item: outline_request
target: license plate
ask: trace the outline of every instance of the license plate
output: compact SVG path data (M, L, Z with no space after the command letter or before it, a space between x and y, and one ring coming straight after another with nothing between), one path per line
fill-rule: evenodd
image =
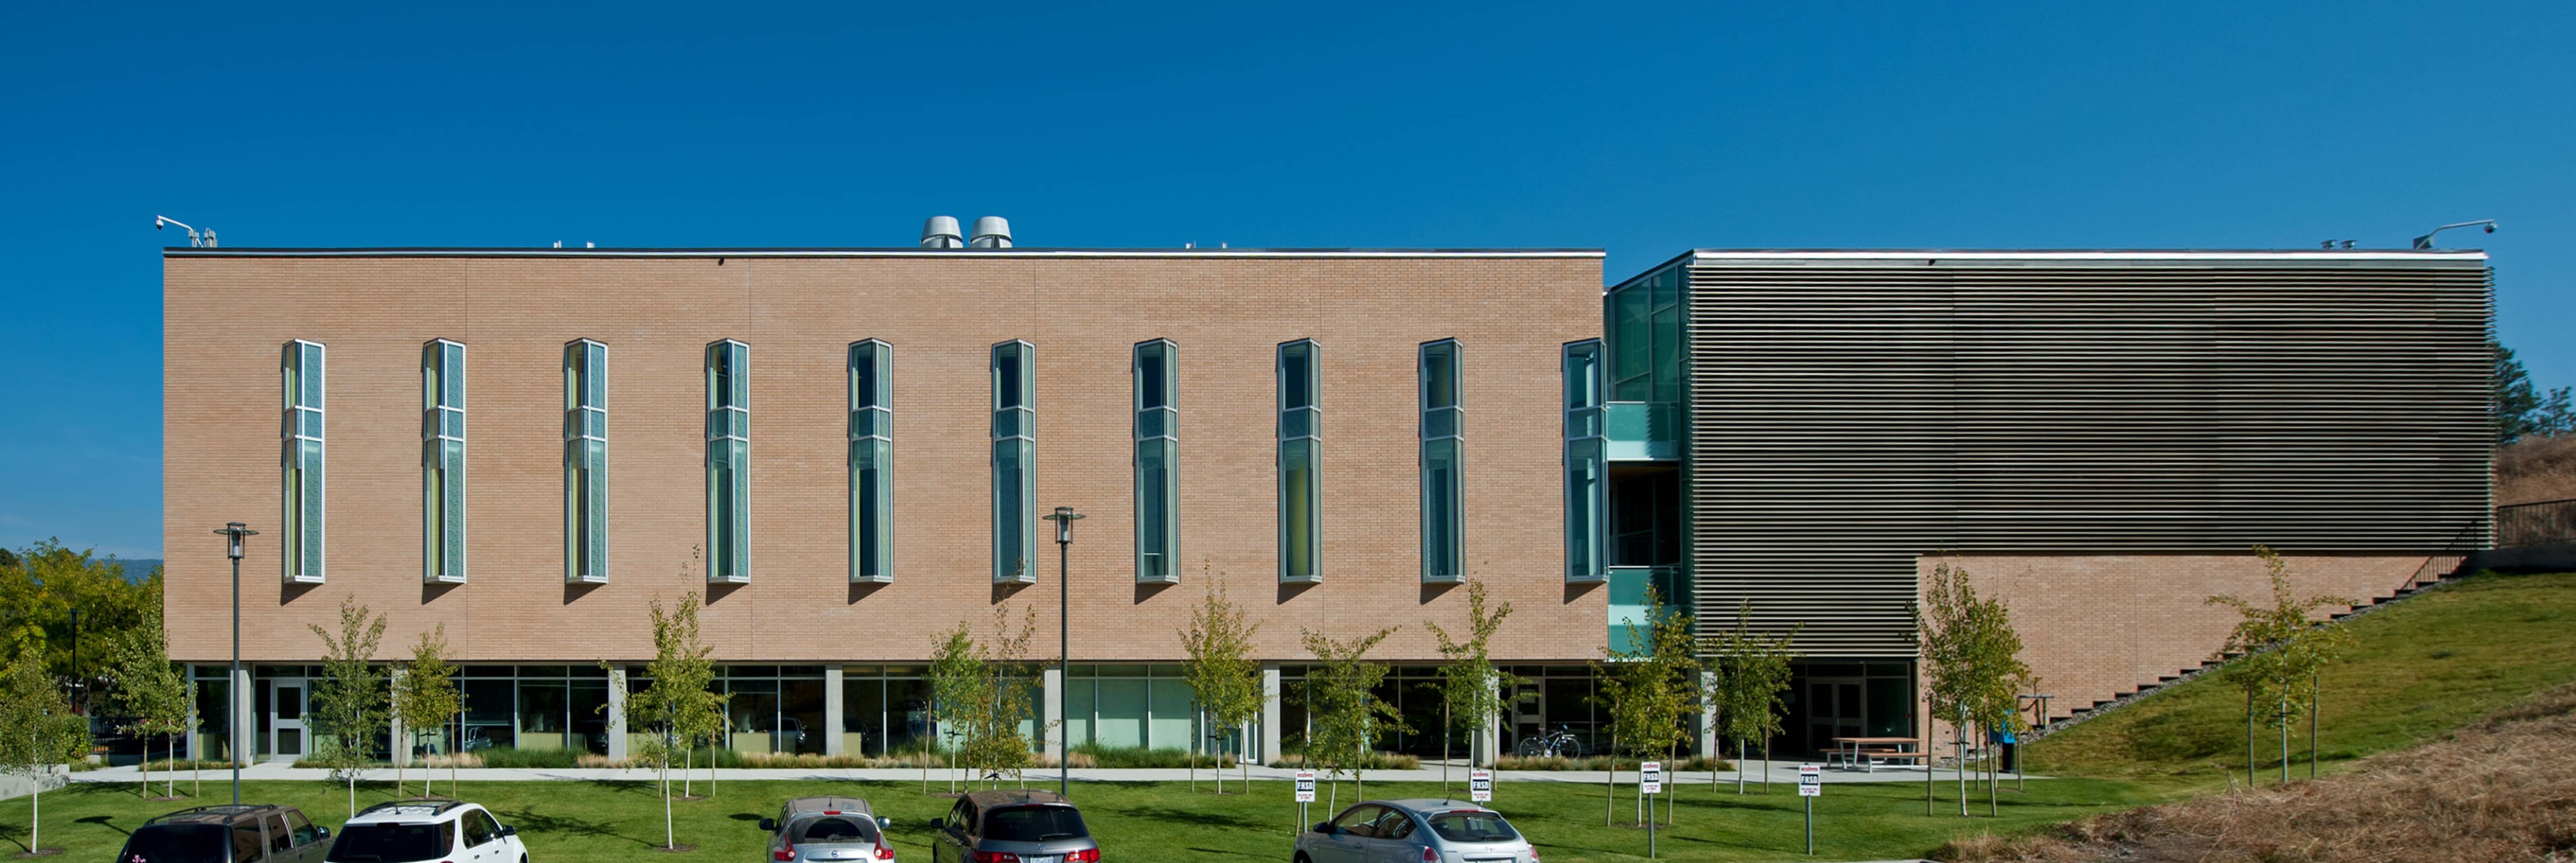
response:
M1023 863L1060 863L1062 855L1022 855L1020 858Z

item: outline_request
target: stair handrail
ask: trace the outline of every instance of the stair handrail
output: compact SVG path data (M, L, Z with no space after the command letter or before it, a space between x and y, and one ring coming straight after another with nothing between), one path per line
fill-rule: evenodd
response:
M2452 574L2465 563L2470 553L2485 548L2485 530L2489 523L2488 519L2479 518L2471 520L2440 549L2429 555L2392 593L2402 593Z

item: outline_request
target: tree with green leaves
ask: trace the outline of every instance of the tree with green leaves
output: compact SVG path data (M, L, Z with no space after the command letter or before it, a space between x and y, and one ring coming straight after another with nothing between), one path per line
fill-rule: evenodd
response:
M1946 560L1936 565L1916 615L1928 701L1933 715L1951 717L1957 742L1964 753L1970 732L2025 734L2028 725L2019 708L2021 693L2035 686L2036 678L2019 655L2024 644L2011 623L2008 607L1999 599L1978 596L1970 573L1962 566ZM1989 790L1990 815L2000 807L1993 759L1986 759L1987 777L1980 780ZM1967 815L1967 763L1960 763L1961 816Z
M1214 727L1239 731L1259 715L1264 702L1259 664L1250 655L1259 624L1248 622L1245 610L1231 600L1220 578L1204 578L1203 600L1193 612L1188 627L1179 634L1188 659L1183 671L1199 708ZM1216 775L1216 794L1223 795L1221 760ZM1194 791L1196 758L1191 758L1191 778Z
M1366 653L1398 630L1392 626L1344 642L1310 630L1301 630L1303 647L1316 659L1302 687L1310 718L1306 756L1335 783L1328 797L1328 809L1337 809L1337 777L1348 772L1354 779L1358 794L1365 796L1364 774L1379 735L1405 729L1400 713L1374 692L1390 671L1388 666L1366 660Z
M1467 582L1467 615L1464 628L1454 635L1435 621L1424 622L1445 662L1438 670L1437 689L1443 709L1442 765L1443 794L1447 796L1450 783L1447 755L1453 730L1479 734L1491 728L1504 706L1501 691L1516 691L1522 679L1498 668L1490 659L1490 641L1514 610L1510 601L1492 602L1487 584L1479 578Z
M376 734L387 727L386 671L372 662L387 624L385 617L372 612L353 597L345 597L340 605L338 633L315 624L308 627L324 642L324 678L312 690L310 714L319 727L315 735L318 759L330 767L333 778L347 784L350 817L355 817L354 782L361 773L376 762L373 751Z
M983 776L996 786L1003 779L1022 781L1033 750L1029 737L1021 731L1021 721L1034 716L1034 697L1040 688L1035 665L1029 661L1028 651L1035 634L1035 608L1027 607L1017 629L1012 628L1006 608L994 608L994 635L984 643L977 657L984 683L973 690L982 700L970 706L964 750L965 761L983 771Z
M26 650L8 664L5 675L0 677L0 771L26 776L34 787L30 797L30 855L45 853L40 841L41 793L43 778L60 766L85 755L91 745L86 720L73 712L59 679L47 671L43 653Z
M403 742L407 748L414 748L422 734L443 735L446 724L463 711L463 695L455 681L456 667L447 661L447 648L443 622L432 631L420 633L412 648L411 655L394 687L393 712L409 739ZM398 759L396 796L401 796L404 786L401 764L405 759ZM455 759L451 757L451 794L455 793ZM431 776L425 767L423 794L428 795Z
M1751 628L1749 600L1740 605L1734 627L1712 636L1712 653L1705 659L1707 698L1714 711L1719 740L1733 742L1737 751L1738 794L1744 794L1749 740L1766 741L1764 785L1767 792L1769 741L1782 731L1793 662L1797 656L1792 644L1802 625L1776 635L1754 633Z
M149 737L156 734L164 736L165 761L175 762L175 738L189 729L191 692L187 679L167 657L160 605L156 602L145 609L145 618L137 630L114 645L110 675L114 685L110 695L113 707L129 718L123 729L144 741L141 796L149 797ZM165 776L165 799L175 799L175 769Z
M983 690L991 682L983 672L982 649L968 622L961 621L953 628L942 632L932 653L932 660L925 675L931 698L929 709L935 739L947 750L950 770L950 793L956 792L957 770L961 767L960 746L970 733L976 716L991 699Z
M2567 386L2544 391L2537 389L2513 350L2490 338L2493 361L2491 410L2498 442L2508 444L2527 436L2576 433L2576 394Z
M1606 661L1594 664L1600 679L1600 700L1611 719L1612 753L1606 785L1605 826L1611 823L1615 809L1615 779L1621 754L1638 760L1672 753L1684 737L1684 722L1698 707L1697 661L1692 655L1691 618L1665 606L1658 591L1649 584L1642 601L1649 617L1620 621L1627 634L1627 649L1605 648ZM1637 794L1640 824L1644 816L1642 786Z
M637 747L634 756L656 767L665 804L666 849L677 850L671 807L670 770L679 751L693 748L694 734L704 734L707 715L721 716L726 696L710 691L713 680L711 649L700 640L698 614L701 596L692 590L667 609L659 599L650 600L648 611L656 649L655 658L645 667L649 682L643 691L627 695L625 706L630 727L660 732Z
M2288 730L2303 711L2314 709L2315 682L2322 667L2338 658L2350 638L2341 628L2321 625L2316 619L2320 610L2356 604L2350 599L2326 594L2298 597L2285 561L2265 545L2252 547L2266 567L2270 596L2266 605L2225 593L2207 598L2208 603L2236 610L2240 618L2219 656L2238 655L2221 670L2221 678L2247 694L2248 787L2252 786L2257 767L2254 736L2257 724L2278 728L2281 734L2281 780L2288 782Z
M14 661L20 654L33 652L45 663L45 671L64 681L79 681L84 691L96 691L106 668L95 651L104 632L110 643L141 626L147 607L158 605L161 581L157 569L139 578L131 578L123 561L95 556L91 550L70 549L53 540L44 540L17 552L15 566L0 567L0 662ZM77 628L72 621L75 612L80 616ZM76 628L85 636L75 639Z

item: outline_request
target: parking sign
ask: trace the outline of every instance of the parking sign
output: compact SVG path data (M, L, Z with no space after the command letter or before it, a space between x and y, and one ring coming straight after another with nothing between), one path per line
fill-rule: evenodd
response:
M1821 795L1821 769L1818 765L1806 764L1799 767L1799 795L1803 797L1816 797Z
M1295 802L1304 803L1313 802L1316 798L1316 775L1314 771L1308 770L1300 770L1295 772Z
M1641 793L1650 795L1659 794L1662 789L1662 762L1643 762L1640 767Z
M1483 769L1471 770L1470 781L1471 801L1480 803L1490 802L1492 798L1493 780L1491 771Z

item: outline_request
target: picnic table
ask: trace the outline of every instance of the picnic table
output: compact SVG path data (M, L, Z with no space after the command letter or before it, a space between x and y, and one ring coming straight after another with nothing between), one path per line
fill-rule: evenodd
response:
M1921 739L1908 737L1835 737L1830 739L1837 747L1832 755L1840 759L1844 768L1874 772L1875 766L1884 761L1906 761L1925 760L1928 768L1928 752L1921 750Z

